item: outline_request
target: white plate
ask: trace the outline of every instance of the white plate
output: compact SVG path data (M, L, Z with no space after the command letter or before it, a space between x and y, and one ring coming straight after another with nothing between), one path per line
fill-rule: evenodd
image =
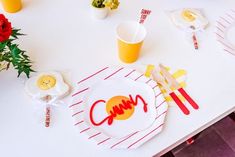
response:
M127 112L133 110L132 114L129 118L121 120L117 120L113 119L113 124L109 125L106 120L102 125L97 126L96 129L104 133L108 136L114 138L120 138L124 137L133 133L137 130L141 131L146 129L152 125L155 120L156 115L157 117L155 102L155 96L153 91L151 87L143 83L131 80L132 79L112 79L108 80L100 81L92 86L90 90L86 95L83 100L85 105L84 112L85 110L85 115L84 119L89 125L93 126L90 120L90 110L94 102L101 99L107 101L111 98L118 96L124 96L129 98L130 94L134 100L136 95L141 95L144 100L148 103L147 108L147 112L144 112L143 107L144 107L143 103L139 98L137 106L131 109L121 110L125 112L120 116L128 116ZM107 103L98 103L95 107L93 114L93 118L98 122L102 121L103 119L107 117L108 113L107 114L106 107ZM118 106L121 101L114 105ZM122 97L117 97L120 98Z
M217 41L221 44L224 51L229 53L233 55L235 55L235 10L230 10L222 16L220 17L216 24L216 30L215 32Z
M88 77L78 82L78 86L75 93L73 95L73 102L70 107L72 111L72 116L75 120L75 125L80 131L80 133L88 135L88 139L93 139L97 144L111 148L136 148L153 137L161 131L164 123L164 120L167 109L167 105L156 82L140 73L135 70L126 68L111 68L107 67L100 70ZM128 100L131 104L128 109L120 110L119 104L125 104ZM119 109L117 116L110 116L114 110L112 107ZM121 101L123 98L124 102Z

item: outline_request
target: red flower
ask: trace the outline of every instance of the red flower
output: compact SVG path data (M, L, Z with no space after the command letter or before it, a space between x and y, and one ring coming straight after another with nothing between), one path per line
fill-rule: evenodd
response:
M12 32L12 28L11 24L8 20L8 18L7 20L3 14L0 14L0 42L7 41L5 40L9 39L10 36Z

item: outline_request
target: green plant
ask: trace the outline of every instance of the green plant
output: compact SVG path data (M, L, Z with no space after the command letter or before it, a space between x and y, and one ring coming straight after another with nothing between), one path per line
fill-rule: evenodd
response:
M33 72L31 63L29 56L25 54L25 51L20 49L18 44L12 42L19 38L17 37L24 35L24 34L19 33L20 29L15 29L11 27L11 23L9 22L8 21L3 14L0 14L0 71L4 70L8 70L8 68L12 65L18 72L18 76L22 75L21 74L21 73L25 73L28 78L30 74L30 72Z
M93 0L92 5L97 8L104 8L106 6L103 4L104 0Z
M106 7L112 9L110 10L117 9L119 5L119 1L117 0L93 0L92 3L93 6L97 8L105 8Z
M7 70L10 66L12 64L14 68L18 71L18 75L19 77L22 72L24 72L28 78L30 74L30 72L34 72L33 71L31 68L31 62L29 58L30 57L25 54L25 51L21 50L17 44L13 44L12 41L14 41L14 40L19 38L17 37L24 34L20 34L18 29L13 29L12 31L11 38L3 42L0 42L0 71L5 70Z

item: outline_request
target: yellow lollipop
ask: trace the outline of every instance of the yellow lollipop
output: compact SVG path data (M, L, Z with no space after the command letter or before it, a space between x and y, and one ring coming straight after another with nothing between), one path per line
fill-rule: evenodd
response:
M40 72L35 75L27 80L25 85L25 89L28 94L35 99L40 103L41 103L46 107L45 122L45 127L49 127L51 119L50 120L51 111L50 107L55 104L57 104L57 101L63 98L69 91L69 86L65 83L61 74L57 72L53 71L50 71L46 72Z

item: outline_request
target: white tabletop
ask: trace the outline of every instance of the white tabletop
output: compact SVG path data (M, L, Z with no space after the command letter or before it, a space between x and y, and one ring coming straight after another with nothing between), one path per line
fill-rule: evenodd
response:
M143 71L145 64L156 64L160 62L168 66L187 70L187 90L200 106L200 110L196 111L192 110L191 116L184 116L177 107L170 107L163 132L136 150L114 150L104 149L89 141L74 128L69 107L58 107L53 110L53 122L50 128L43 127L37 120L37 112L32 101L24 92L22 79L16 79L17 72L11 70L0 73L0 150L0 156L37 157L53 156L62 157L67 156L71 157L84 156L112 156L116 157L125 156L137 157L142 156L146 157L164 153L173 148L191 136L204 129L235 110L235 57L224 52L215 39L214 28L216 19L235 4L235 0L166 0L162 1L156 0L147 1L143 0L121 0L120 8L116 11L112 12L107 19L98 21L91 18L90 9L90 0L33 0L25 0L25 5L23 10L16 14L5 14L16 28L20 28L27 36L20 38L20 46L27 51L35 62L33 67L38 71L53 70L65 71L71 74L74 80L78 80L104 66L130 66ZM120 62L117 56L117 51L115 35L115 26L123 20L135 20L139 17L138 12L143 8L151 9L152 13L145 23L148 33L140 59L132 65L126 65ZM190 43L185 40L184 34L173 26L167 16L166 11L184 7L202 8L211 24L201 36L200 41L200 49L196 52Z

